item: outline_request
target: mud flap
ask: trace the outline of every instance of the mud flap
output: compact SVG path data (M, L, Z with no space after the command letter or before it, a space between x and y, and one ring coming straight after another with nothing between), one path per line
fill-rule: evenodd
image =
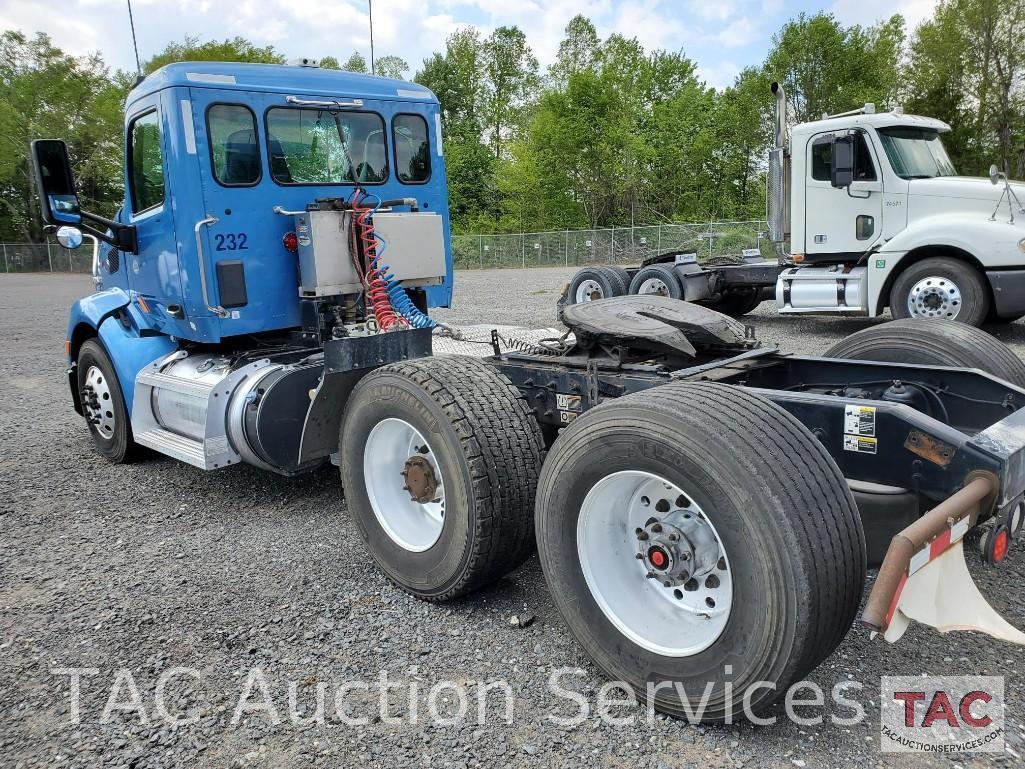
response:
M891 604L883 637L892 644L901 638L913 620L933 627L944 633L959 630L967 630L985 633L996 638L1025 646L1025 634L1002 618L992 607L980 592L969 572L965 560L962 540L958 539L946 548L928 546L913 558L907 575L903 578Z

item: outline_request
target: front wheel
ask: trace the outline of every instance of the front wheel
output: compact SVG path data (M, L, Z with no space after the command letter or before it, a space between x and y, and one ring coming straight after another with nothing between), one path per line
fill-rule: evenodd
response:
M625 682L662 713L712 722L744 717L745 697L753 714L761 714L835 649L855 619L865 576L865 539L852 495L831 456L801 423L773 403L738 388L716 384L669 384L598 406L573 422L555 442L539 481L536 515L539 555L551 595L573 634L606 676Z
M974 326L982 325L989 313L990 297L984 276L970 264L948 257L935 257L922 260L910 266L899 275L893 285L890 296L890 310L895 319L914 318L954 320Z
M76 367L82 410L95 446L99 453L114 463L122 463L132 460L137 452L137 447L133 440L128 413L122 391L111 361L102 345L94 338L83 343L77 356Z

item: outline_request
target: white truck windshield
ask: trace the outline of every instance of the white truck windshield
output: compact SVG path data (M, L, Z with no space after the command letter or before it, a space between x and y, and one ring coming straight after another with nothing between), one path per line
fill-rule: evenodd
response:
M944 147L937 131L910 127L893 127L878 130L887 157L895 173L905 179L930 178L956 175L956 171Z

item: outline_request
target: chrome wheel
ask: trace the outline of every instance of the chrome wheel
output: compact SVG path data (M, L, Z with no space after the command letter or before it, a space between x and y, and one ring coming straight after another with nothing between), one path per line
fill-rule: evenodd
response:
M930 276L920 280L912 286L907 301L908 312L913 317L956 319L962 307L962 298L960 289L950 278L938 276Z
M110 440L114 434L116 423L115 409L108 383L104 374L98 366L91 366L87 371L85 383L82 389L82 406L87 420L104 439Z
M575 302L580 303L598 300L605 298L603 290L600 284L596 281L592 279L587 279L578 284L575 294Z
M649 278L641 282L637 292L639 295L652 294L664 296L670 296L669 288L663 280L658 278Z
M441 536L444 523L445 504L443 478L431 447L415 427L401 419L387 418L375 425L367 438L363 458L365 483L370 503L378 522L391 539L402 548L414 552L422 552L433 546Z
M713 644L726 627L732 607L732 583L728 555L715 527L695 501L684 490L654 474L640 471L624 471L610 474L594 485L584 498L577 526L577 549L583 575L592 595L606 617L621 633L650 652L671 657L685 657L699 653Z

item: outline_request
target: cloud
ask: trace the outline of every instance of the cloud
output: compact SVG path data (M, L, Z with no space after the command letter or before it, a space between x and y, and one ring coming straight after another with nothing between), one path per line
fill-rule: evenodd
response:
M912 33L920 23L932 16L938 3L936 0L835 0L830 10L843 24L859 24L866 26L880 20L887 19L896 14L904 15L907 30Z
M718 41L726 47L734 48L748 45L756 40L760 33L759 27L746 16L735 20L725 27L717 36Z

